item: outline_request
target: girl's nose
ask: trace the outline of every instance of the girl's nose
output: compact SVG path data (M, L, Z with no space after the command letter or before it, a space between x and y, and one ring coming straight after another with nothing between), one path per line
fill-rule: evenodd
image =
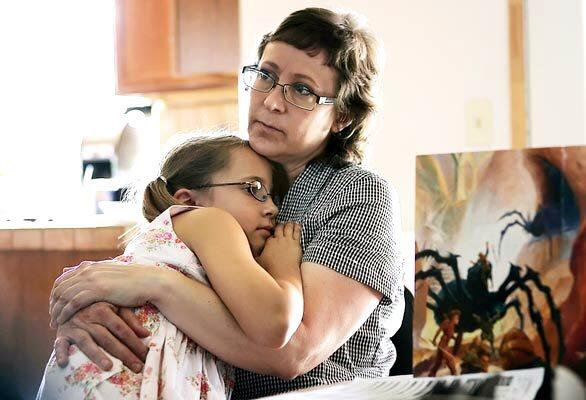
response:
M264 215L274 218L277 214L278 213L278 209L273 200L271 196L269 196L267 200L263 203L263 211Z

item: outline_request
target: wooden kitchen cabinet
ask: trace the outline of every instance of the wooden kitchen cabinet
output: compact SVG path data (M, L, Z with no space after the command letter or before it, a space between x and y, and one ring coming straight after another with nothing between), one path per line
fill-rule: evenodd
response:
M77 228L70 227L54 229L7 229L0 225L0 399L33 399L39 387L44 369L52 350L56 332L49 327L48 300L54 280L61 274L64 267L76 265L85 260L104 260L124 253L118 237L126 230L126 226L108 226L96 228L81 227Z
M238 0L116 0L116 42L117 94L161 92L194 89L225 88L237 86L239 62Z

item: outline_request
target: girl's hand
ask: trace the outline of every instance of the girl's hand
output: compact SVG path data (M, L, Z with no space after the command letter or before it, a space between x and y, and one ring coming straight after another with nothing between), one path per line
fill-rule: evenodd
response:
M289 221L284 224L280 223L275 228L274 235L268 238L261 254L256 261L271 274L280 266L287 267L299 267L301 263L302 251L300 243L301 233L301 226L294 222Z
M116 305L130 307L143 305L149 300L148 295L149 290L156 281L156 275L163 269L149 266L135 265L130 266L113 261L107 261L93 263L85 262L61 275L55 282L50 297L50 306L51 326L59 325L66 321L79 310L93 303L100 301L106 301Z

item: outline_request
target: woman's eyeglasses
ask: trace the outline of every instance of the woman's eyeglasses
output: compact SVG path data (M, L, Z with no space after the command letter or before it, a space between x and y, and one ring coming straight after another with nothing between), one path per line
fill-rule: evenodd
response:
M193 189L208 188L212 187L225 186L234 186L238 185L243 186L243 190L247 191L256 199L261 202L267 201L269 197L272 197L272 194L268 192L267 188L259 181L253 180L255 181L249 181L228 183L224 183L204 185L193 187Z
M302 109L310 111L314 109L316 104L325 104L330 105L335 103L335 98L320 96L314 93L303 83L283 84L278 83L273 76L263 71L258 69L254 66L245 66L242 71L244 84L248 87L259 92L268 93L276 86L281 86L284 94L286 101Z

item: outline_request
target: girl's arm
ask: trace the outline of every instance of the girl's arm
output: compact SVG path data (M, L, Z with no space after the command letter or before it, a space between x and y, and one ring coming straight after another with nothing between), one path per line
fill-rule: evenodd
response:
M280 262L265 265L266 270L262 268L252 255L249 243L241 227L229 213L217 208L201 208L177 215L173 219L174 230L179 238L196 254L205 270L213 288L232 314L245 334L257 343L270 347L281 347L286 344L299 325L303 314L303 299L300 266L302 252L299 243L300 229L296 224L278 225L275 230L274 236L267 239L264 251L258 260L271 259L264 254L274 252L280 255Z
M268 239L263 254L258 258L266 265L266 270L259 265L252 255L246 236L234 218L225 211L212 208L202 208L177 215L173 220L176 233L198 256L214 289L233 315L244 333L255 342L268 347L281 347L288 341L299 325L303 311L303 296L299 266L301 255L299 243L299 227L292 224L277 227L274 237ZM148 301L153 286L159 278L160 268L137 265L126 267L110 263L99 263L91 265L83 265L63 275L57 279L51 295L50 304L52 323L61 325L80 309L94 302L105 301L122 306L138 306ZM274 262L277 255L280 262Z

